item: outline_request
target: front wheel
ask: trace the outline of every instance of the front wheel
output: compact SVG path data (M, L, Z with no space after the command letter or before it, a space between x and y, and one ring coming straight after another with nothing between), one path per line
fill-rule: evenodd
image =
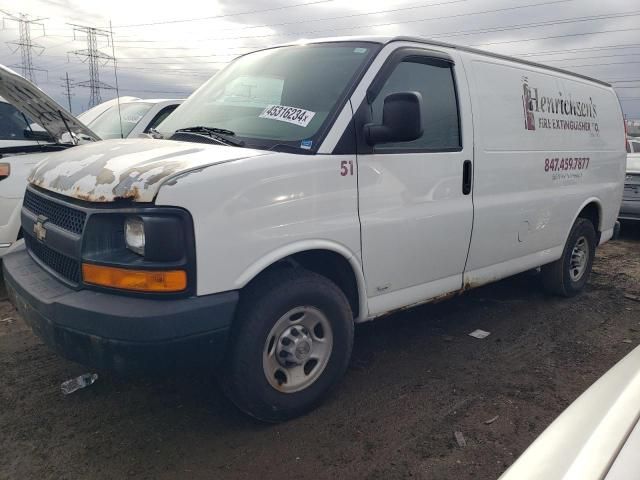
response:
M561 296L570 297L575 295L582 291L587 282L592 269L596 245L596 233L593 224L585 218L578 218L573 226L564 249L562 257L558 260L542 267L542 278L545 289L550 293Z
M348 366L353 342L353 320L349 303L342 291L327 278L302 269L284 269L268 273L242 294L235 325L230 340L230 346L222 374L223 388L231 400L244 412L262 421L271 422L283 421L300 415L314 408L340 379Z

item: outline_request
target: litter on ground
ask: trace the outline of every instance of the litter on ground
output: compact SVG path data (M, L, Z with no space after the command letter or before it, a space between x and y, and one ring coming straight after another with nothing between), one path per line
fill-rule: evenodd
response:
M471 336L478 339L483 339L489 336L490 334L491 333L480 329L478 329L468 334Z
M86 388L88 386L92 385L98 378L98 374L94 373L86 373L77 377L66 381L61 384L61 389L63 394L68 395L80 389Z

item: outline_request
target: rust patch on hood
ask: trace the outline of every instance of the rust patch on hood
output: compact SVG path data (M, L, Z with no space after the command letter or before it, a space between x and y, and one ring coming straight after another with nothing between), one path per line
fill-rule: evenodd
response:
M267 152L242 148L161 140L141 139L105 141L82 146L49 155L36 166L29 178L29 182L36 186L67 196L91 202L111 202L124 199L136 202L151 202L164 182L175 176L191 170L201 168L220 163L266 154Z

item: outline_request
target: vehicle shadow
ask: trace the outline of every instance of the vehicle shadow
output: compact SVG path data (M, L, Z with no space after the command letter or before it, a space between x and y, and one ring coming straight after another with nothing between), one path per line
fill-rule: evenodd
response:
M629 240L640 240L640 221L634 222L630 222L626 221L621 223L620 235L620 239Z

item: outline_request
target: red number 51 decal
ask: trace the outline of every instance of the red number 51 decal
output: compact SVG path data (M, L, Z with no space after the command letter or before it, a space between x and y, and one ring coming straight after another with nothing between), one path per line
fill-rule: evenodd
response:
M346 161L342 160L340 164L340 172L341 176L353 175L354 174L353 161L349 160L350 161Z

